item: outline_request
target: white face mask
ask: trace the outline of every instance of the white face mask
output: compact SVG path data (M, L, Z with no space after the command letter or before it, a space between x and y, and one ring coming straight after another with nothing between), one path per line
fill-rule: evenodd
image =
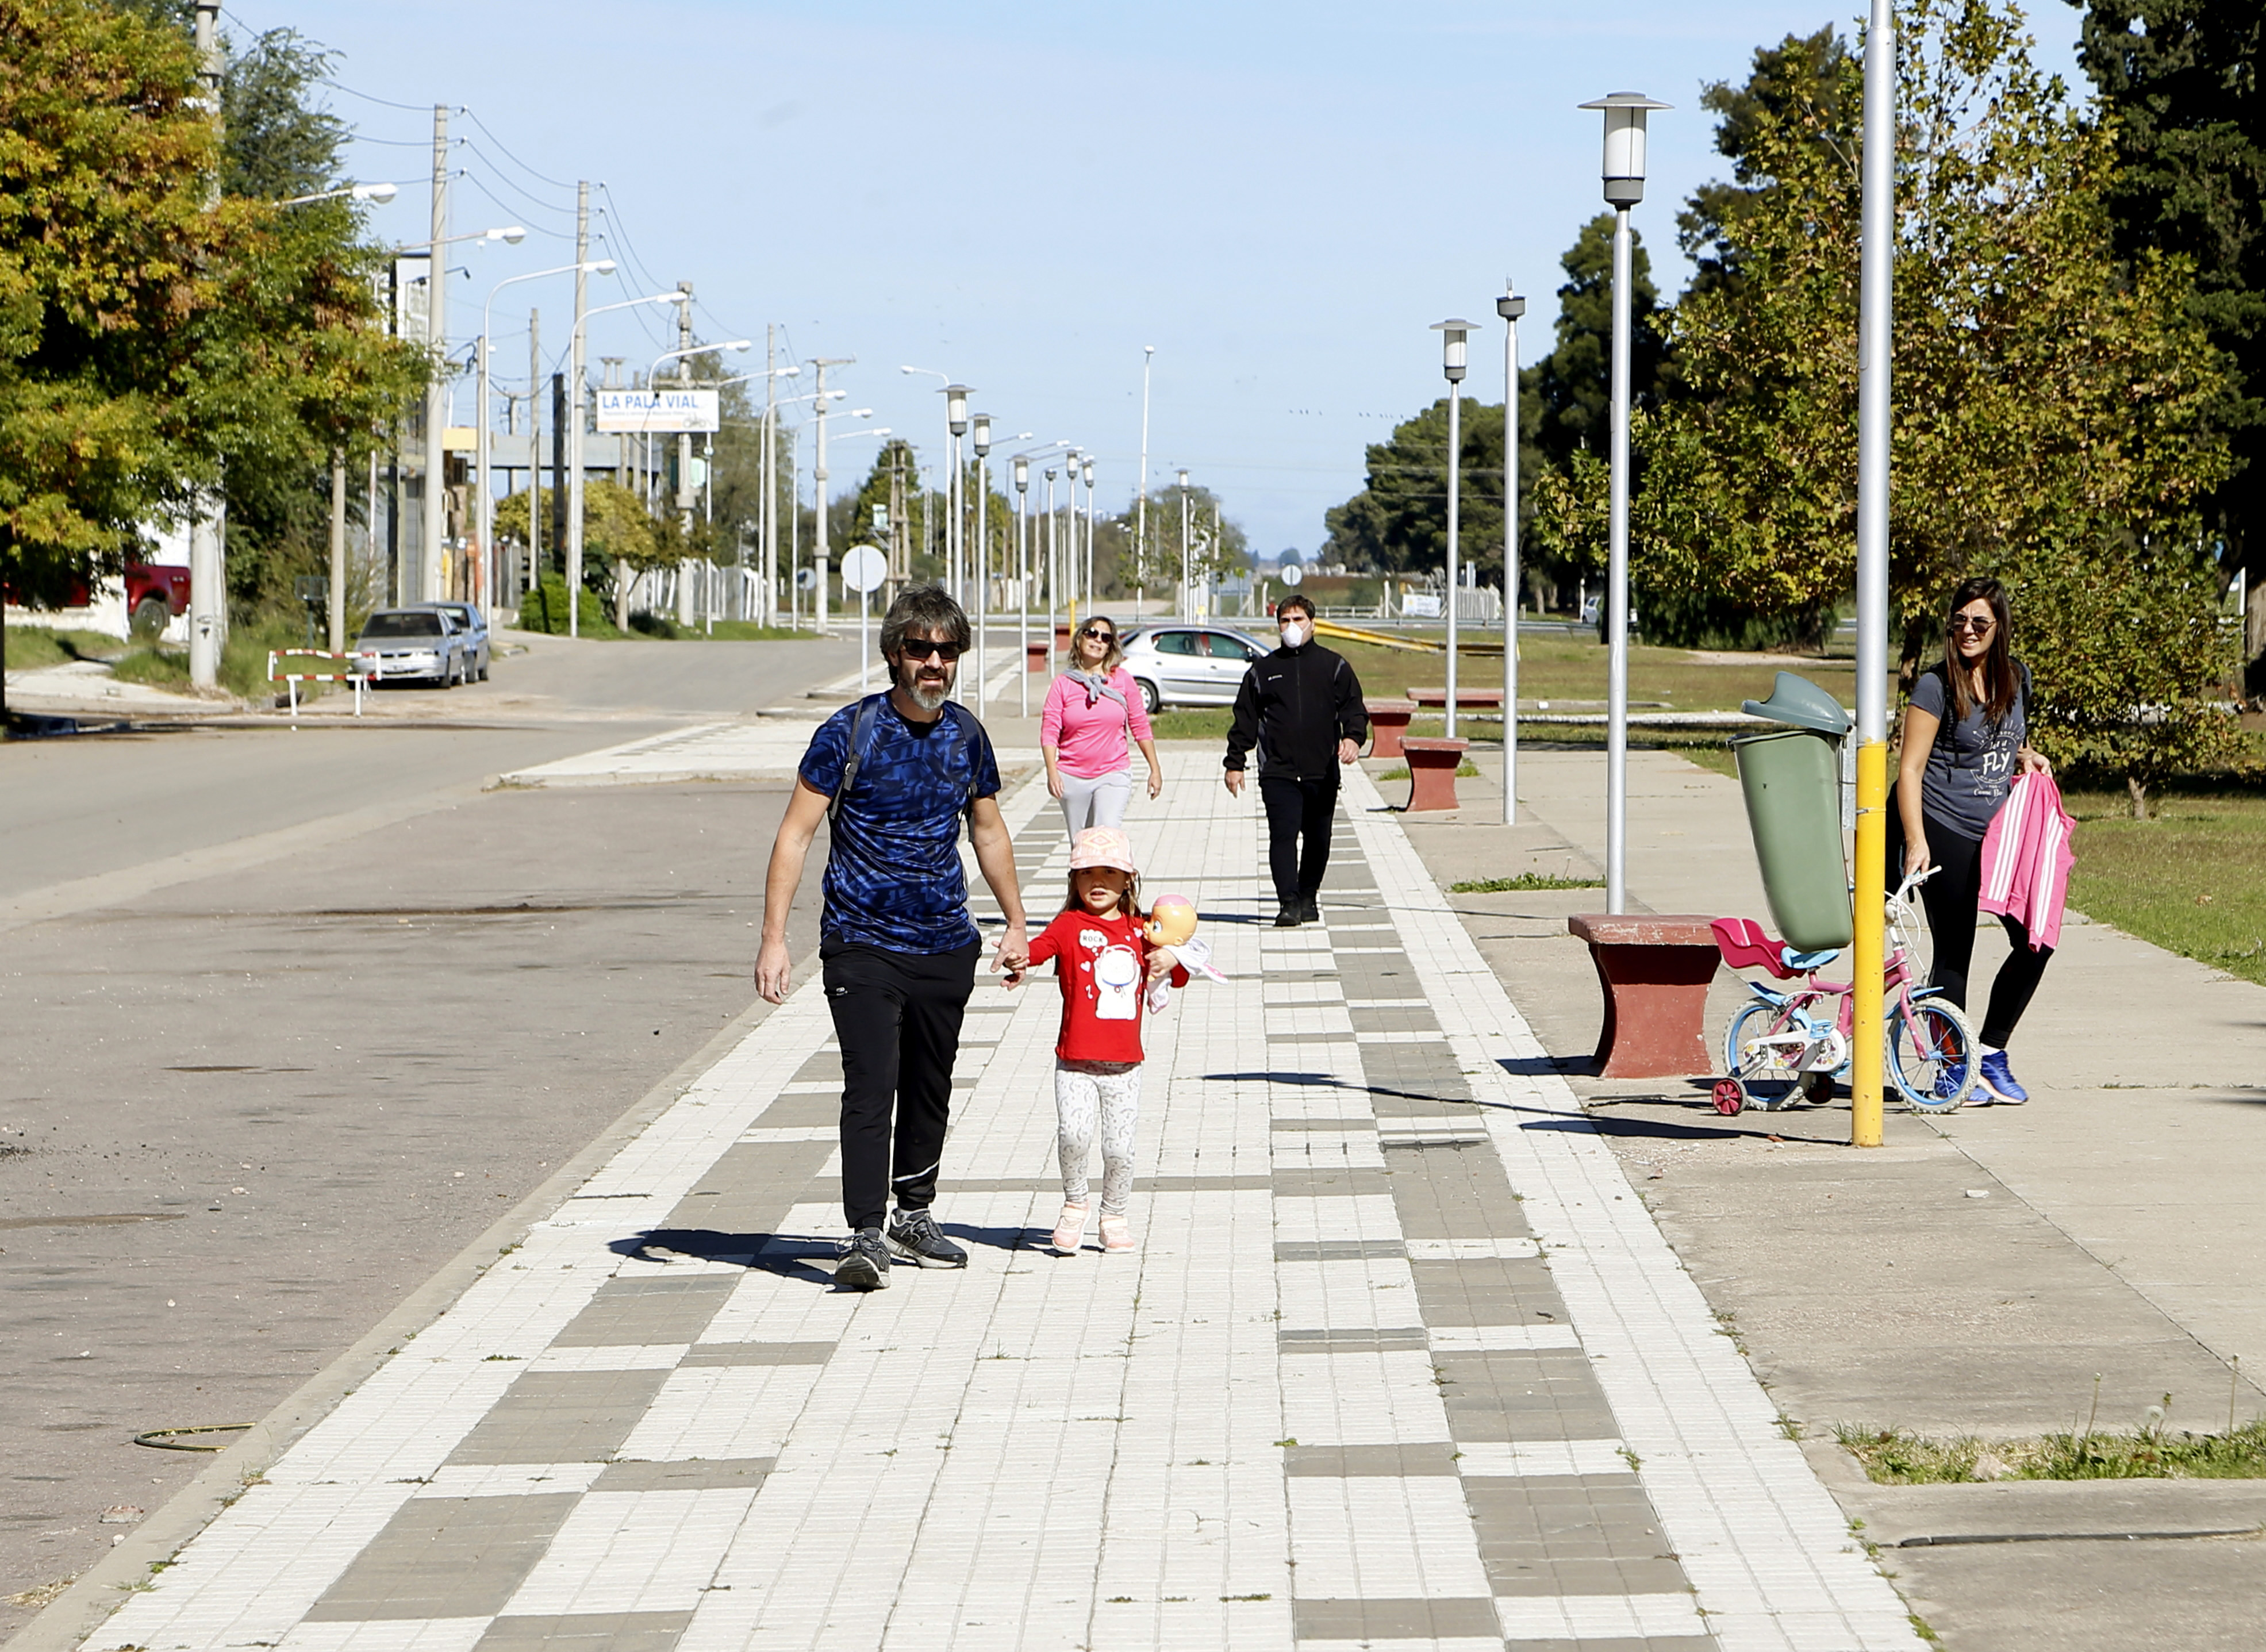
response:
M1309 627L1303 623L1295 621L1281 625L1280 632L1283 647L1294 648L1303 646L1311 635Z

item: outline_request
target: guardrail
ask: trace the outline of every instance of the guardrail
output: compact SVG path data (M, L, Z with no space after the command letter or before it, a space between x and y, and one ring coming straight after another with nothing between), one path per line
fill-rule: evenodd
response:
M311 649L271 650L268 655L267 679L271 683L281 682L289 685L290 714L296 719L299 709L298 685L301 682L348 682L354 688L355 717L362 714L364 689L377 671L376 655L366 654L339 654ZM329 669L278 669L281 665L304 663Z

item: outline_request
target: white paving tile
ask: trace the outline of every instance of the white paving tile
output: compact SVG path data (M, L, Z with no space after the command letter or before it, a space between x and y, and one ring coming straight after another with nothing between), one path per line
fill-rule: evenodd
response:
M1298 1476L1287 1479L1296 1590L1299 1598L1466 1598L1488 1596L1489 1588L1461 1482L1450 1476Z
M1495 1602L1504 1634L1511 1640L1570 1640L1705 1635L1716 1626L1700 1614L1696 1599L1691 1595L1657 1594L1628 1596L1502 1597Z
M1584 1440L1503 1442L1466 1442L1459 1444L1455 1466L1466 1479L1542 1475L1596 1475L1634 1473L1621 1442L1613 1438Z

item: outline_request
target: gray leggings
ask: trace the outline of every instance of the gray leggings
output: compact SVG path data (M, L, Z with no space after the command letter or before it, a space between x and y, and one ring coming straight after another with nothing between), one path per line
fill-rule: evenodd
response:
M1069 830L1073 837L1079 831L1096 826L1122 826L1130 793L1130 767L1087 778L1059 771L1063 789L1061 802Z

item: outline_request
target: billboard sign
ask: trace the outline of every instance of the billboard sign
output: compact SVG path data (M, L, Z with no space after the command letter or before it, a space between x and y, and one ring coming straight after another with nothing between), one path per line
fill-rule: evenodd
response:
M648 390L601 389L596 391L597 431L656 434L712 433L720 428L720 392L713 389L671 389Z

